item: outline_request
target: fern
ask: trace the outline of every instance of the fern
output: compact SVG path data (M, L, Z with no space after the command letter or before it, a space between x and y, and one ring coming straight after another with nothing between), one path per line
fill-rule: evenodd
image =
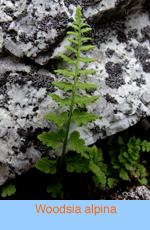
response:
M1 191L1 195L4 199L6 196L10 196L16 193L16 188L14 184L13 186L10 182L9 184L2 186Z
M121 136L120 135L116 141L115 136L111 136L109 139L108 143L111 148L113 149L109 151L109 152L111 159L110 174L113 175L118 175L115 180L115 177L110 179L108 179L108 186L109 184L111 188L112 187L113 181L119 182L120 179L128 181L130 178L130 172L132 172L132 177L133 177L138 180L140 184L145 185L147 184L146 175L146 168L142 165L137 163L140 157L139 151L140 151L142 147L142 151L146 151L149 152L150 150L150 143L145 140L142 143L140 138L135 138L137 137L133 136L129 139L127 145Z
M59 128L56 133L52 131L44 132L37 137L45 145L54 149L57 149L62 143L62 153L60 159L57 163L56 160L48 160L47 158L43 158L36 163L36 168L47 173L59 173L59 170L62 164L65 164L68 172L72 172L76 171L77 173L82 172L87 173L88 171L92 171L97 184L101 183L101 184L105 185L106 179L104 174L94 160L99 156L98 150L96 146L91 148L87 147L84 140L80 138L80 132L74 131L69 135L69 131L71 122L75 122L77 126L81 127L81 126L93 121L94 121L100 117L94 114L82 112L78 109L74 108L75 105L77 105L81 108L85 108L86 105L89 105L98 99L100 96L96 95L91 97L76 95L76 89L79 88L82 90L89 90L96 89L99 85L93 84L85 83L78 81L78 75L82 75L93 74L97 72L96 70L85 70L79 69L79 62L90 63L97 60L93 58L83 57L79 56L81 51L87 51L96 47L92 45L83 45L82 42L87 41L92 39L82 35L91 30L86 23L82 23L84 19L81 18L81 7L78 5L76 9L75 20L70 26L76 31L70 31L66 33L75 37L73 39L69 38L66 39L77 46L75 48L65 45L64 47L76 55L76 60L72 59L63 54L58 54L62 59L69 64L73 64L75 67L75 71L64 69L60 69L53 71L56 73L61 74L68 78L73 77L73 83L55 82L51 83L56 87L57 87L61 90L66 91L72 91L71 97L62 98L55 94L49 94L55 102L59 103L59 107L69 106L69 112L62 112L60 115L52 113L53 112L44 115L44 118L50 121ZM67 143L69 143L69 149L81 155L69 156L65 156ZM53 194L53 190L51 185L47 191L52 193L54 198L56 194L55 190ZM59 186L54 186L56 191L62 188L59 183ZM66 130L62 128L66 123Z

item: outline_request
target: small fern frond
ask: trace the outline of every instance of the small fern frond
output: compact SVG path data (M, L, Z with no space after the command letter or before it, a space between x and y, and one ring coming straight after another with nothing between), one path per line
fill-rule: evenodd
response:
M38 160L35 166L37 169L43 172L52 174L56 174L57 170L56 168L57 164L57 160L53 159L54 160L49 160L45 157L44 157L40 160Z
M45 114L44 117L46 120L52 121L52 124L56 125L57 127L61 127L65 124L63 123L67 123L68 115L68 113L67 112L63 112L59 115L52 113Z
M85 63L85 64L89 62L90 63L96 61L98 59L93 58L89 58L79 57L79 61L81 61Z
M53 82L52 84L60 89L62 89L64 91L68 91L72 90L73 86L73 84L72 83L58 82Z
M88 124L86 123L94 121L100 117L100 116L93 114L87 114L84 112L80 112L80 111L79 109L75 109L73 112L72 120L73 120L75 121L77 126L80 127L84 124Z
M84 96L82 97L78 95L75 95L74 104L78 104L81 108L85 108L85 105L90 105L91 101L93 103L95 101L101 96L97 95L90 97Z
M65 61L69 63L67 64L74 64L75 65L76 64L75 60L71 59L65 55L63 54L59 54L59 56Z
M85 141L84 140L79 138L80 136L79 132L77 131L73 131L70 135L70 137L68 141L70 142L69 148L73 151L76 151L77 153L81 153L85 151L86 147L85 145Z
M74 72L70 70L64 69L60 69L56 70L53 72L64 75L65 77L69 77L74 76ZM53 85L53 82L52 83Z
M71 99L69 98L67 98L61 99L58 95L54 94L49 94L49 96L51 96L53 100L57 101L55 102L60 102L62 103L58 106L60 107L67 106L65 105L70 105L70 103Z
M85 81L85 83L79 82L77 82L77 88L79 88L85 91L86 89L90 91L93 89L95 89L99 87L99 85L86 83Z
M66 38L67 40L77 45L79 45L79 42L76 40L68 38Z
M75 53L79 52L75 49L67 45L64 45L64 49L65 48L69 50L74 53Z
M64 138L65 134L65 130L64 129L60 129L56 132L58 133L56 133L52 131L46 132L41 133L43 134L38 135L38 138L41 142L42 140L43 145L46 145L48 147L52 147L53 149L57 149L59 147L60 143L63 143Z

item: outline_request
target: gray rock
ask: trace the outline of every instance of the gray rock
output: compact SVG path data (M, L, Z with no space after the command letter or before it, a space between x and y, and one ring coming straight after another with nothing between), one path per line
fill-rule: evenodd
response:
M59 108L57 104L48 96L51 91L63 97L69 95L69 92L63 92L59 90L52 85L52 81L66 81L67 79L63 76L53 74L53 70L59 68L67 68L74 69L71 65L68 66L63 62L58 59L58 52L70 55L63 46L67 41L65 40L66 30L74 17L75 10L75 6L80 3L83 8L83 15L94 30L87 35L93 38L92 44L97 46L94 50L80 55L96 58L98 61L88 64L80 63L80 68L89 69L96 69L98 73L84 77L79 77L79 80L94 83L99 85L97 90L91 92L87 92L76 91L81 95L100 95L101 97L94 103L86 107L86 111L100 115L100 118L94 122L79 128L72 123L70 131L76 130L80 131L81 136L85 141L87 145L93 144L98 140L126 129L135 124L143 117L150 115L150 80L149 76L150 72L150 50L149 46L150 38L149 13L147 8L141 10L145 2L141 0L137 1L92 1L91 5L85 0L79 1L75 1L71 4L69 0L59 1L49 1L28 0L24 1L0 1L0 84L0 143L1 149L0 160L3 164L0 167L0 185L4 183L9 179L28 170L35 165L36 161L46 154L48 154L52 157L61 154L60 148L56 151L48 149L37 139L37 135L43 133L41 131L56 130L56 127L42 117L44 114L49 112L60 113L67 108ZM116 19L126 14L128 15L123 19ZM115 20L109 20L113 15L117 16Z
M150 200L150 190L144 186L135 186L127 192L126 191L124 192L120 195L118 195L118 198L117 195L115 199L124 200Z

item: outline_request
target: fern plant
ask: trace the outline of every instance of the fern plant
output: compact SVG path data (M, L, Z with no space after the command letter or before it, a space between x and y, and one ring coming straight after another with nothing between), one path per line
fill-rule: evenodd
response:
M130 176L134 177L134 179L137 179L140 184L145 185L147 184L146 175L146 169L143 165L138 163L140 156L139 152L140 152L141 148L143 152L147 151L148 153L150 150L150 142L145 141L147 140L141 141L140 137L139 139L134 136L130 137L130 138L127 144L126 143L120 135L117 140L114 136L109 137L108 145L112 148L109 152L111 161L108 167L108 164L107 167L107 175L111 175L111 176L108 180L108 185L111 189L113 186L114 182L118 182L121 180L119 179L127 181L130 180Z
M54 131L44 132L37 137L45 145L54 149L57 149L61 142L63 145L60 160L52 159L54 160L49 160L45 157L40 160L36 163L36 168L47 173L56 174L58 170L62 164L66 164L67 168L67 171L71 172L75 171L79 173L80 172L84 172L93 171L95 179L95 183L101 183L101 185L105 186L106 180L104 172L99 168L98 164L100 164L101 158L101 152L94 146L91 148L87 147L84 140L80 138L80 134L78 131L74 131L69 135L69 131L71 122L75 122L78 127L80 127L84 124L94 121L100 117L94 114L82 112L74 106L77 105L81 108L85 108L85 106L97 100L100 96L96 95L91 97L85 96L76 95L76 89L79 88L82 90L89 90L96 89L99 85L93 84L85 83L78 81L78 76L81 75L93 74L97 72L96 70L84 70L79 68L79 62L88 63L94 62L97 59L81 57L80 54L81 51L87 51L96 47L92 45L83 45L82 43L85 41L91 40L91 38L83 36L83 34L91 30L86 23L83 23L84 18L81 18L81 6L77 6L76 11L75 17L75 21L71 25L74 31L67 32L67 34L71 35L75 38L67 38L76 48L69 46L65 45L64 47L69 50L76 55L76 60L72 59L63 54L59 54L60 57L69 64L73 64L75 67L75 71L65 69L61 69L55 70L55 73L61 74L65 76L66 78L73 77L74 83L56 82L51 83L60 89L64 91L72 91L72 97L61 98L55 94L50 94L53 100L59 103L59 107L69 106L69 112L63 112L59 115L52 113L53 112L44 115L44 118L52 122L52 124L56 125L58 129L56 133ZM66 148L68 141L70 150L75 151L78 155L65 156ZM52 185L46 190L49 191L55 196L52 190ZM55 188L61 189L61 186L55 186ZM62 128L66 123L66 129Z

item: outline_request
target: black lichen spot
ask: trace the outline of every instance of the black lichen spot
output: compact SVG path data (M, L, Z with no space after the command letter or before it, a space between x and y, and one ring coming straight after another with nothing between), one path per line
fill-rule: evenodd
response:
M106 84L107 85L112 88L119 88L120 86L125 84L125 82L122 76L122 70L121 65L120 63L116 63L116 64L112 62L109 62L105 64L106 72L107 72L109 76L106 80L105 82Z
M107 51L105 53L108 58L111 58L115 51L108 48L107 47Z
M132 29L134 30L130 30L128 33L128 37L129 39L134 38L135 40L138 36L137 31L137 29Z
M142 35L143 35L143 39L142 42L147 41L145 40L149 40L150 42L150 26L148 26L144 27L141 31Z
M127 42L128 38L128 37L124 32L124 31L120 29L121 30L117 30L116 34L117 32L117 38L119 42Z
M145 62L141 65L143 66L143 70L147 73L150 73L150 62Z
M150 62L147 62L144 60L149 59L150 59L150 54L148 53L148 49L145 47L138 45L140 46L136 46L138 47L134 49L135 51L135 57L139 59L142 65L143 69L143 71L147 72L145 73L150 73Z
M66 29L66 27L68 23L68 17L66 13L67 12L61 12L63 13L58 13L55 18L52 19L52 23L54 28L57 30L58 34L60 34L60 31Z
M53 78L48 76L35 74L31 76L32 80L32 84L35 88L40 89L42 87L47 89L47 91L54 92L55 92L55 89L53 85L52 86L52 82L55 80Z
M1 26L3 31L6 32L8 31L9 26L11 22L0 22L0 26Z
M37 138L38 135L42 133L42 131L48 132L50 130L47 127L42 130L41 128L38 128L33 131L33 127L32 126L29 128L26 129L28 130L21 129L23 128L19 128L18 127L17 132L20 136L22 138L22 142L23 142L20 148L20 151L24 153L26 152L27 148L29 148L32 143L34 147L42 152L45 152L48 148L41 143L43 142L40 142Z
M118 104L118 101L113 97L107 93L105 96L104 96L108 103L109 102L114 104Z
M31 85L35 87L37 89L39 89L43 87L44 89L45 87L47 91L54 92L55 90L54 85L53 87L52 82L55 80L51 77L43 75L39 75L36 73L28 74L25 72L17 72L16 75L11 75L11 73L7 76L7 80L9 83L18 84L21 86L25 85L28 82L26 81L30 81L32 82Z
M26 34L25 33L21 33L20 35L19 33L19 39L20 41L25 43L26 45L29 41L29 39L28 39Z
M105 64L106 72L109 74L115 76L121 75L122 73L122 68L120 63L116 63L116 64L112 62L108 62Z
M141 78L136 78L138 79L134 80L136 83L136 85L140 87L142 83L143 84L146 84L145 78L144 80L141 76Z
M4 9L4 11L8 16L13 17L13 12L14 12L11 8L7 7Z
M51 16L47 16L42 19L42 20L37 22L39 29L44 31L47 32L50 30L54 28L57 30L58 34L58 35L62 33L62 30L65 30L68 24L68 22L69 20L66 12L61 12L63 13L58 13L54 18Z
M135 57L141 61L142 62L146 59L150 58L150 55L148 53L148 49L145 47L138 45L135 49L134 47L135 53Z
M9 32L11 39L14 43L16 43L16 39L17 33L15 30L10 30Z

